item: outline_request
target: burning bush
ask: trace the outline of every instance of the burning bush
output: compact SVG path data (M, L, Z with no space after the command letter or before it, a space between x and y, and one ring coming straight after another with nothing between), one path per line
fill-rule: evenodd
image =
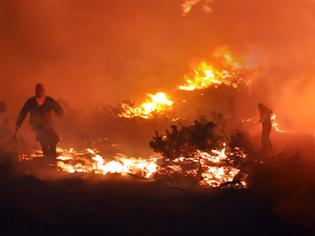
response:
M173 159L179 157L177 156L185 155L193 150L199 150L204 151L218 147L220 141L220 137L215 132L216 123L210 122L198 121L196 120L193 125L185 126L179 128L175 125L171 125L171 131L167 130L165 135L160 135L156 130L155 136L149 145L156 152L162 154L165 158L169 159Z
M171 131L167 130L164 135L160 135L157 131L149 145L156 152L161 154L164 159L164 163L159 172L161 177L167 176L168 179L178 180L179 178L186 177L194 182L198 182L202 185L213 187L218 187L226 185L242 186L246 186L244 179L246 175L239 170L247 155L238 147L227 145L228 138L217 134L216 129L216 125L213 121L200 120L196 120L193 125L179 127L175 125L171 125Z

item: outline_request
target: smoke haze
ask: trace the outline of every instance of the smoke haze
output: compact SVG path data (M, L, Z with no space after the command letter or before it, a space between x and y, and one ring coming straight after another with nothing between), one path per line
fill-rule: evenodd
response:
M196 58L207 58L214 49L223 45L245 56L248 64L256 69L251 90L253 101L263 101L276 112L283 125L291 129L314 132L315 124L315 87L314 70L315 0L263 0L259 1L245 0L218 0L211 3L212 13L207 15L200 7L195 6L187 17L182 16L181 0L121 0L109 1L97 0L93 1L83 0L18 0L14 1L6 0L0 2L0 45L1 49L0 62L0 99L6 101L10 114L14 117L26 98L32 95L34 84L40 81L45 84L50 95L57 98L62 98L75 107L98 104L115 104L124 99L141 100L147 92L166 91L172 90L183 81L183 74L189 71L189 63Z

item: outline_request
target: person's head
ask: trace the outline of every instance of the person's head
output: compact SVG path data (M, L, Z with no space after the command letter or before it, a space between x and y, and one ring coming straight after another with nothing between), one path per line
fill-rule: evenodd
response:
M0 102L0 112L5 112L6 110L5 103L4 102Z
M263 111L265 107L264 104L260 103L258 105L258 109L259 111Z
M35 95L37 98L44 97L45 95L45 90L43 84L39 83L35 86Z

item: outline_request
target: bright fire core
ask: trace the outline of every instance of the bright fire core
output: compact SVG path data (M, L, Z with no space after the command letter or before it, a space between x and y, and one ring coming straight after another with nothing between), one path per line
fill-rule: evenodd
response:
M122 112L118 115L121 117L127 118L140 117L146 119L148 119L152 117L156 114L158 113L162 113L171 109L174 103L171 99L170 96L163 92L159 92L155 94L148 94L148 97L145 102L142 103L138 105L133 106L124 102L121 106Z

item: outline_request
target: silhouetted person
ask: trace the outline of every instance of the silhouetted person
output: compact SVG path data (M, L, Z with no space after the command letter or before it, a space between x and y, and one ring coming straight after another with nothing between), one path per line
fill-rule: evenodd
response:
M22 124L28 113L30 113L30 121L32 130L35 132L37 141L39 142L42 148L43 153L45 157L56 158L56 148L59 138L53 126L51 115L53 111L54 112L61 117L65 114L61 106L54 99L50 97L45 95L45 90L42 84L37 84L35 88L35 96L28 99L21 110L16 123L16 128L15 135Z
M262 147L263 151L271 151L272 149L272 145L270 139L270 135L272 127L272 118L271 118L273 113L268 107L261 103L258 104L258 109L260 113L260 121L259 121L262 125L262 132L261 137Z
M6 110L6 106L4 102L0 102L0 138L6 138L13 135L12 134L9 124L9 118L7 117Z

